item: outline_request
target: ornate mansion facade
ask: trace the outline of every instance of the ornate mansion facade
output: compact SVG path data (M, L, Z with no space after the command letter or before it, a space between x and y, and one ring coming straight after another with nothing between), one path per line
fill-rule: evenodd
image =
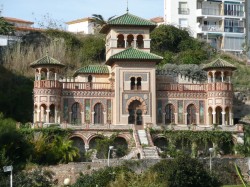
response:
M203 69L207 74L207 81L200 82L180 74L161 69L157 69L157 65L163 58L150 52L150 33L156 26L156 24L128 13L116 18L110 21L103 27L100 32L106 34L106 60L105 65L89 65L76 70L72 78L63 78L63 71L65 65L47 55L40 59L34 62L29 65L35 70L34 93L34 123L54 123L81 126L87 129L91 127L94 129L110 126L114 129L128 126L132 126L136 129L142 129L146 126L156 127L160 125L174 124L181 125L195 124L201 127L207 127L213 124L218 124L224 126L229 126L233 125L233 114L232 110L233 102L233 86L230 80L235 67L222 59L218 59L204 66Z

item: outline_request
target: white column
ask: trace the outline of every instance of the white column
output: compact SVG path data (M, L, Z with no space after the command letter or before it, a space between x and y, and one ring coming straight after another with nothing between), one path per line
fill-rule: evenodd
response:
M175 124L178 124L178 113L174 113L175 120Z
M91 123L94 124L94 116L95 112L92 112L91 115Z
M199 113L196 113L196 124L199 125L200 124L199 121L200 121L199 118Z
M71 123L72 118L71 120L72 115L72 112L69 112L69 121L70 125Z
M55 73L55 80L57 80L57 73Z
M222 70L221 75L221 81L224 82L224 72Z
M49 70L47 70L47 80L49 80L50 74Z
M213 78L212 76L213 80L213 83L215 83L215 71L212 71L212 74Z
M184 113L184 122L187 126L187 113Z
M225 116L226 112L221 112L222 116L222 124L224 127L225 123Z
M162 124L166 125L164 124L166 124L165 121L166 117L165 119L166 113L162 113L163 117L162 115Z
M49 123L49 114L50 110L46 110L46 123Z
M59 111L55 110L54 123L58 123L58 118L57 120L58 113L58 112Z
M107 124L107 116L106 112L103 112L104 118L104 124Z
M81 112L81 116L82 124L86 123L85 122L85 117L84 112Z
M216 122L216 112L212 112L213 118L213 124L217 123Z
M229 125L233 125L233 113L230 112L229 115Z
M135 48L138 47L136 45L136 41L137 39L136 38L133 40L134 46L131 46Z
M40 119L40 112L42 111L38 110L37 111L37 116L36 121L40 121L38 122L42 121Z

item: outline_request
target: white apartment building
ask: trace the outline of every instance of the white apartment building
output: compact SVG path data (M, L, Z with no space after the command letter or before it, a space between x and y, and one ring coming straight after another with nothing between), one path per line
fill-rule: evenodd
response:
M166 24L171 24L189 30L191 35L196 38L200 38L205 40L218 50L230 52L237 54L243 53L244 49L243 45L247 42L246 37L249 36L249 18L248 20L249 13L247 14L249 4L248 0L164 0L164 19Z
M75 33L86 34L94 34L95 22L94 24L91 20L91 18L87 17L88 18L83 18L67 22L66 23L68 27L67 26L67 31Z

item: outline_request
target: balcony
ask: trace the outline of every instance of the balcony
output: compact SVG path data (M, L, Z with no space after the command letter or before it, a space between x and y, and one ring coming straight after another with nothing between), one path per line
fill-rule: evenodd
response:
M223 28L217 25L203 25L202 27L201 25L202 31L207 32L223 32Z
M224 10L224 15L227 16L240 17L244 17L244 11L230 10Z
M61 88L61 83L59 81L51 80L42 80L38 81L35 81L34 84L34 88Z
M157 91L206 91L206 84L174 84L164 83L160 83L158 84L157 85Z
M109 83L105 83L89 82L63 82L62 85L63 89L74 90L111 90L111 84Z
M198 9L197 12L197 17L210 16L221 16L220 9L206 8L201 8L203 9Z
M238 33L244 33L245 30L244 27L226 27L225 25L225 32Z
M178 8L178 14L184 15L188 15L190 11L189 10L188 8Z

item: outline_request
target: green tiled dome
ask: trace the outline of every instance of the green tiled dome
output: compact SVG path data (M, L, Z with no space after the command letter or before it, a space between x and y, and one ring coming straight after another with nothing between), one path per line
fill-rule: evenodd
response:
M61 63L57 60L49 56L48 57L48 53L47 55L35 61L30 64L30 67L34 68L34 67L46 65L53 65L60 66L64 67L65 65Z
M162 60L163 59L162 57L155 54L146 52L132 48L129 48L125 50L110 57L106 63L107 64L111 64L112 61L118 61L122 60L133 61L156 61L158 62Z
M77 76L79 74L109 74L109 69L107 65L88 65L86 66L85 66L75 71L74 76Z
M107 24L103 26L100 32L102 33L106 33L108 29L112 26L134 26L132 27L141 26L148 27L152 29L156 27L157 26L156 23L150 21L139 17L131 14L129 13L125 13L127 14L122 15L107 22Z
M219 58L220 59L217 59L213 61L210 63L204 65L203 70L215 69L220 68L225 68L235 70L236 68L235 66L226 61Z

